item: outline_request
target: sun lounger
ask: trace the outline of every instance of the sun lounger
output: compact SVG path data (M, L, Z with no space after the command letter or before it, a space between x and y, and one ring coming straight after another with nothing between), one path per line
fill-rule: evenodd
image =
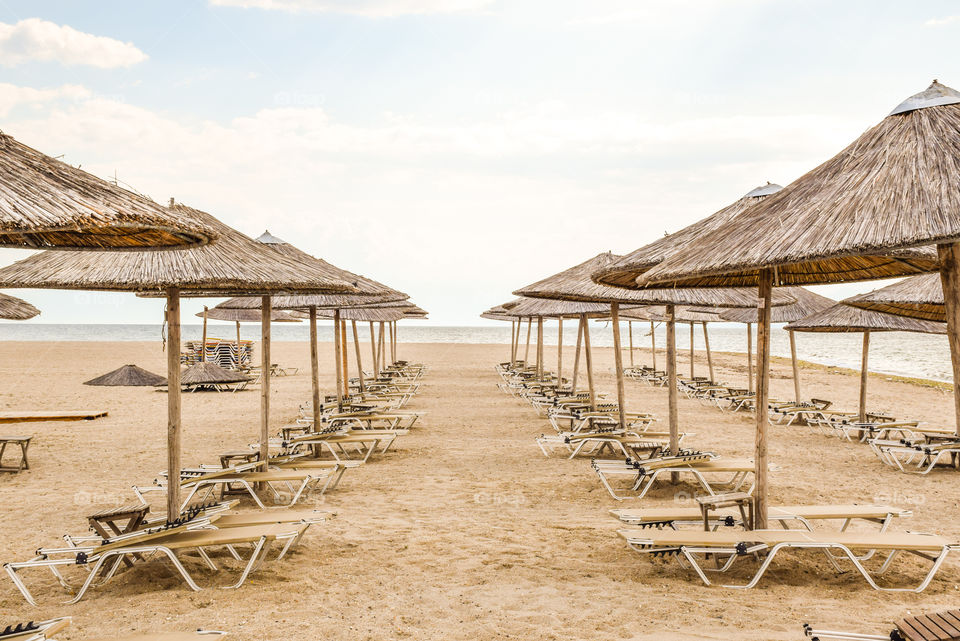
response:
M898 443L891 441L874 440L870 443L874 451L882 461L906 473L925 475L930 473L938 466L956 469L960 466L960 440L953 440L936 443L914 444L902 441Z
M635 529L621 529L619 533L635 551L656 556L674 556L689 563L706 585L713 585L706 572L726 573L738 560L763 558L758 568L747 582L722 586L732 588L752 588L758 583L781 550L813 550L826 554L833 566L840 572L836 559L847 559L872 588L877 590L901 592L905 591L920 592L930 583L951 550L960 549L960 542L931 534L903 533L875 533L790 530L719 531ZM876 577L884 573L900 553L909 553L931 562L931 568L916 587L886 587L878 584ZM877 570L868 570L861 560L865 553L877 552L886 557ZM704 568L703 559L706 554L718 558L716 569Z
M534 440L545 456L549 456L559 448L563 448L569 459L582 455L597 455L607 450L613 455L622 454L625 458L640 459L658 455L669 446L669 433L648 431L639 433L629 430L613 429L585 432L578 432L558 434L542 434ZM688 434L682 432L678 437L680 444Z
M368 461L375 451L386 453L397 437L407 434L407 430L368 430L345 430L327 434L309 433L287 440L271 440L271 446L279 446L284 454L294 454L299 453L308 447L317 449L319 454L326 450L337 462L354 459L350 450L364 462Z
M238 580L229 587L238 588L265 559L272 543L279 541L287 544L292 540L298 540L308 525L297 523L271 524L217 529L206 529L194 522L186 522L140 531L117 537L101 544L87 547L45 548L38 550L36 557L25 562L5 563L4 568L25 599L34 606L36 602L19 575L20 571L31 568L48 568L66 589L75 592L62 571L72 567L80 567L87 571L86 578L69 603L79 602L90 587L107 582L118 570L124 558L143 559L155 554L168 559L190 588L197 591L201 590L177 555L195 550L208 568L215 571L217 567L210 558L208 552L211 548L228 548L233 555L237 546L251 545L253 550Z
M184 471L180 489L184 494L181 510L195 499L205 501L218 489L242 487L254 501L260 509L268 509L254 490L254 485L259 483L270 489L275 501L274 507L287 507L295 504L303 495L315 492L319 489L320 496L325 492L334 476L331 470L305 470L287 469L262 471L258 470L239 470L235 468L223 470L210 470L202 468L196 471ZM140 500L145 502L144 493L151 491L165 491L168 480L164 475L156 479L154 487L133 486L134 491ZM283 489L289 498L285 499Z
M884 532L895 518L904 518L912 515L911 511L884 505L797 505L773 506L768 509L768 520L778 522L785 528L792 523L799 523L804 529L813 530L811 521L840 521L840 531L846 531L853 521L864 521L881 525L879 532ZM662 507L658 508L642 508L612 509L611 513L625 523L645 528L667 528L678 529L678 525L696 525L702 528L703 522L702 513L699 507ZM711 524L714 528L742 526L739 511L732 509L724 509L711 513Z
M669 456L656 459L639 461L611 461L593 460L592 465L602 484L614 499L621 500L631 498L642 499L664 474L692 476L708 494L715 494L715 488L721 487L730 492L745 491L749 494L753 492L753 486L743 490L747 479L752 477L755 470L754 461L746 459L728 459L717 457L710 453L689 453L678 457ZM627 480L627 495L622 495L623 489L618 490L614 488L614 479ZM716 480L715 475L724 475L720 480Z
M804 635L815 641L825 640L858 641L954 641L960 638L960 610L949 610L941 612L907 617L897 622L894 629L890 633L883 635L877 635L819 629L815 629L807 623L803 624Z

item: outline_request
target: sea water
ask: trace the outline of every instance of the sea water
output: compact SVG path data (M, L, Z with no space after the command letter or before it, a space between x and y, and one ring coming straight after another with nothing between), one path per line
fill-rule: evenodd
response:
M871 335L869 370L877 372L943 381L951 381L951 367L946 336L895 332L878 332ZM161 341L164 329L160 324L128 325L124 324L84 325L0 322L0 341ZM399 336L402 342L423 343L504 344L504 357L508 358L510 327L507 323L496 326L433 326L414 321L400 323ZM862 349L862 333L796 333L798 358L821 364L859 369ZM708 330L711 349L718 351L746 352L746 330L743 324L711 323ZM306 341L309 336L307 324L275 323L271 329L274 341ZM591 343L596 346L611 347L614 341L609 323L591 323ZM774 326L771 338L773 355L786 357L790 355L788 333L779 326ZM649 349L651 342L649 323L634 323L632 329L635 348ZM210 324L208 336L235 339L235 324ZM544 345L557 345L557 323L551 320L544 325ZM197 323L182 326L183 340L198 340L202 334L202 326ZM689 349L689 325L677 324L678 350ZM240 329L242 339L258 340L260 332L258 324L243 324ZM564 345L575 345L576 321L567 321L564 328ZM318 332L320 341L332 341L332 327L321 323ZM665 325L656 326L656 343L661 351L665 344ZM704 346L702 328L697 325L694 337L694 348L701 351ZM625 322L622 326L623 348L627 349L629 341L628 327ZM358 323L362 340L368 340L367 323ZM520 341L526 339L524 324Z

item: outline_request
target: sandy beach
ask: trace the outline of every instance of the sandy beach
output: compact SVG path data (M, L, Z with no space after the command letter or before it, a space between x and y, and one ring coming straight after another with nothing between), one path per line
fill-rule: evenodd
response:
M263 566L242 589L190 591L169 569L134 567L71 607L54 581L36 570L25 577L42 601L38 609L27 605L6 576L0 577L0 620L13 621L71 615L75 623L62 638L83 639L131 631L222 629L238 640L409 639L800 639L802 622L883 634L903 615L954 607L960 590L960 557L950 558L923 594L880 594L849 573L838 576L820 557L807 553L781 557L757 589L741 591L707 587L674 560L653 560L632 552L616 534L618 523L607 511L619 505L601 488L586 459L544 458L532 439L552 428L527 405L498 391L493 364L509 357L506 345L401 344L399 357L425 363L430 369L410 408L426 412L425 418L386 455L347 473L338 489L309 504L336 511L335 520L313 528L291 558ZM5 425L0 432L33 435L30 471L0 477L0 561L24 560L39 546L57 544L63 534L84 532L88 512L133 501L132 484L149 484L165 464L166 394L148 389L86 387L81 382L130 362L163 373L165 361L159 343L57 343L0 343L0 409L106 409L110 416L95 421ZM914 510L914 516L892 527L960 537L956 475L942 470L926 477L907 476L880 464L865 445L841 442L800 427L771 427L771 461L781 469L771 474L771 503L862 503L879 501ZM235 394L198 393L183 395L183 463L216 462L218 452L245 447L257 437L260 394L247 391ZM732 456L752 456L753 416L727 414L680 396L681 430L694 433L685 444ZM870 408L944 427L952 423L952 398L940 389L871 376ZM310 392L307 344L275 343L275 362L301 369L297 375L275 379L273 387L274 430L293 419ZM849 372L804 366L803 396L833 399L840 408L856 407L857 378ZM667 416L667 390L627 381L629 408ZM731 383L744 382L746 366L743 356L716 355L717 377ZM697 488L682 484L655 491L641 504L664 507L691 495ZM614 392L612 350L596 350L598 388ZM772 396L792 396L788 363L776 361L772 373ZM321 344L322 386L333 389L332 346ZM227 579L192 565L203 585L225 585ZM637 363L650 363L648 350L636 350ZM921 566L911 562L905 567L919 579ZM556 363L555 348L547 348L547 363ZM680 372L687 373L686 354L680 354Z

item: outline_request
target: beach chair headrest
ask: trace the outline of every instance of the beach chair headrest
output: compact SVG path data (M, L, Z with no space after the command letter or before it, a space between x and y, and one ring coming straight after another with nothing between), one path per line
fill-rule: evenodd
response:
M19 635L31 631L39 629L39 625L32 621L25 623L19 623L14 626L9 625L4 628L2 632L0 632L0 638L7 636Z

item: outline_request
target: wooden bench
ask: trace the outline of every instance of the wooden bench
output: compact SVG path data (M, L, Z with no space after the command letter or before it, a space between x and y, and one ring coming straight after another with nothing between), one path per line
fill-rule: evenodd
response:
M0 472L9 472L16 473L29 468L28 457L28 450L32 437L28 436L0 436ZM8 445L19 446L20 450L20 457L16 465L4 465L2 461L5 450Z
M0 412L0 423L40 422L51 421L92 420L102 417L107 416L107 411L95 410L67 410L63 411L53 410L32 410L28 411L6 411Z

